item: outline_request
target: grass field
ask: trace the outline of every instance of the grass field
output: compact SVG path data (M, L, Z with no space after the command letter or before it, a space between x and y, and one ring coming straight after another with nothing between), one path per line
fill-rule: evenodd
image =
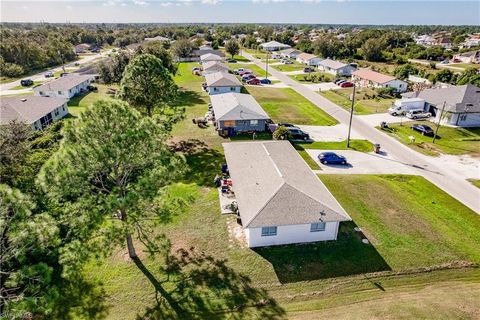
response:
M288 88L271 88L249 87L248 90L255 98L274 121L278 122L282 121L302 125L333 125L337 123L337 121L292 89Z
M303 70L306 66L306 65L296 62L292 63L294 64L282 64L270 66L273 68L279 71L285 72Z
M478 179L468 179L468 181L469 181L474 185L479 188L480 188L480 180Z
M412 130L411 126L416 123L428 125L435 130L436 124L425 122L412 122L404 123L401 127L399 123L389 124L389 127L393 129L385 132L393 136L406 145L417 151L425 154L434 156L442 153L458 155L463 154L469 154L473 156L480 156L480 128L458 128L443 126L439 127L438 135L435 143L432 143L433 138L431 137L424 136L417 132ZM410 136L415 137L415 143L410 143Z
M115 89L119 88L115 85L110 85L96 84L94 85L98 88L98 92L89 92L85 94L76 96L69 100L68 105L69 113L74 116L78 116L85 108L89 106L95 102L102 99L110 99L114 97L107 92L111 89Z
M384 113L391 106L395 99L391 98L384 98L378 97L377 93L373 90L368 88L364 88L356 90L354 110L354 114L363 115L377 113ZM350 96L353 92L353 88L343 88L345 89L329 90L318 92L323 96L338 105L347 110L350 110L351 106ZM371 97L375 96L375 98Z
M290 78L299 82L304 83L312 83L312 80L312 76L316 77L316 81L314 82L313 83L319 82L331 82L337 78L333 75L328 73L322 72L315 72L311 73L302 74L294 75L289 75Z
M256 76L260 78L264 78L266 74L265 71L256 65L252 63L229 63L228 65L232 71L236 69L242 68L251 70ZM271 75L269 74L268 74L269 76Z
M41 84L43 82L35 81L34 81L32 85L26 86L19 85L11 88L10 90L19 90L29 88L31 88Z
M448 66L459 68L467 69L469 68L473 68L480 69L480 65L478 64L460 63L454 63L452 64L448 64Z

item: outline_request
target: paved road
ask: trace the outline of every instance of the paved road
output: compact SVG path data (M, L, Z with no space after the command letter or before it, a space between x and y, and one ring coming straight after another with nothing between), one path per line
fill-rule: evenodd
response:
M422 176L476 212L480 214L480 190L467 181L460 175L453 171L439 165L435 162L435 158L426 156L414 151L388 135L382 133L360 118L354 115L352 126L354 130L372 142L380 144L384 152L390 157L394 158L412 168L412 172ZM341 123L348 124L349 120L349 112L338 106L329 100L314 92L300 83L293 80L283 73L278 71L273 68L268 68L271 75L288 85L317 106L325 111ZM265 64L248 53L244 53L245 57L255 62L259 67L264 68Z
M20 85L20 81L23 79L30 79L34 81L45 81L50 80L43 75L48 71L52 71L54 73L62 70L62 65L48 70L43 71L34 75L31 75L18 80L14 81L8 83L0 84L0 95L12 94L16 94L28 92L32 89L30 88L15 90L9 90L12 88ZM105 57L113 50L109 50L102 53L94 54L85 56L78 60L73 62L68 63L64 68L69 68L74 67L77 63L81 66L90 63L95 60Z
M454 71L465 71L465 69L463 68L452 66L448 64L446 64L436 63L436 68L443 68L450 69ZM411 62L424 65L430 65L431 62L429 61L414 59L408 59L408 62Z

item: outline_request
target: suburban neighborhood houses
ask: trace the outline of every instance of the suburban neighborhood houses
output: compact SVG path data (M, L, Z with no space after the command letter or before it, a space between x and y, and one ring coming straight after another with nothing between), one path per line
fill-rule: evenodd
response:
M400 4L396 2L246 1L112 2L101 4L73 0L65 10L42 0L21 10L21 23L15 6L2 2L2 13L12 22L2 22L0 60L0 318L11 319L347 319L478 319L480 288L480 28L471 17L478 4L445 2ZM43 8L53 8L62 20L77 16L68 23L37 22L29 11L46 12ZM204 21L213 15L226 23L174 21Z

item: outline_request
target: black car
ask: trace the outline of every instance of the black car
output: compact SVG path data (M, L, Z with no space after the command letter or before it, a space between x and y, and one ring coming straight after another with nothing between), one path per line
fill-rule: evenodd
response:
M311 73L316 71L314 69L310 67L307 67L303 69L304 73Z
M33 81L30 79L25 79L20 81L21 86L25 86L25 87L33 85Z
M297 128L293 127L288 127L289 132L292 140L310 140L309 134Z
M411 126L412 130L416 131L422 134L423 135L429 136L433 136L434 134L434 132L432 128L427 125L419 124L415 124Z
M281 126L289 128L294 128L299 129L298 127L292 124L284 122L280 122L279 124L278 122L278 126Z
M234 59L227 59L226 62L231 63L236 63L238 62Z

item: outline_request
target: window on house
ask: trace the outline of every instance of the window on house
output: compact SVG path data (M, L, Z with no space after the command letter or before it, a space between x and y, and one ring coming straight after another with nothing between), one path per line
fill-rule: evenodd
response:
M232 91L235 91L235 87L230 87L231 92Z
M216 92L220 90L216 87L212 88L214 89L214 92Z
M42 96L45 94L43 93L45 92L41 91L38 93Z
M277 235L277 227L275 226L271 227L262 227L261 236L273 236Z
M62 109L65 113L65 107L63 105Z
M325 231L325 229L326 223L322 222L318 223L312 223L311 225L310 232L316 232Z
M250 120L250 125L258 125L258 120Z
M460 121L466 121L467 117L467 114L461 114L459 118Z
M59 114L59 111L58 108L54 110L55 117L56 116L60 115Z
M58 94L61 95L62 93L62 91L58 91Z

